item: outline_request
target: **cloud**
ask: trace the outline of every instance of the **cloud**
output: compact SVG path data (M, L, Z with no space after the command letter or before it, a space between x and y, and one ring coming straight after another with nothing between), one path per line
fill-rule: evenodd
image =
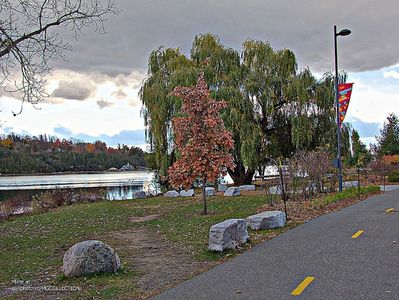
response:
M123 99L127 97L127 94L122 90L124 89L119 89L115 91L111 94L111 95L118 99Z
M83 101L90 97L93 91L93 87L85 82L80 81L76 80L72 81L61 80L59 83L57 88L52 92L51 96L53 97L66 99Z
M114 105L114 103L104 100L99 100L96 102L100 109L107 108L105 107L110 107Z
M139 145L141 146L145 144L145 134L144 130L123 130L117 134L111 135L103 134L96 136L90 135L83 133L74 133L69 129L60 125L53 129L54 133L57 137L64 138L68 138L66 139L72 138L76 140L81 140L85 142L94 142L100 140L104 142L109 146L116 146L119 144L125 144L130 146L135 145Z
M387 71L383 73L384 78L390 78L399 79L399 72L392 70L388 71Z
M84 72L95 71L112 76L120 74L128 74L133 70L145 71L147 67L148 57L151 52L162 44L168 47L180 47L188 55L195 34L211 32L220 36L223 44L239 50L244 39L251 38L269 40L275 48L289 48L295 51L301 66L309 66L313 71L322 72L333 69L333 25L337 24L339 29L346 27L352 29L352 35L345 37L339 37L338 45L340 67L348 71L359 71L380 69L398 63L399 42L399 23L397 19L397 0L385 0L382 5L379 1L369 0L353 0L321 1L313 0L299 1L283 0L279 1L269 0L236 1L226 0L213 1L209 0L194 0L190 1L180 0L169 1L155 0L117 0L121 14L108 18L106 35L99 35L93 30L86 31L84 37L75 42L73 35L65 37L74 45L75 51L66 54L68 61L67 67L73 70ZM65 62L60 61L57 66L65 68Z

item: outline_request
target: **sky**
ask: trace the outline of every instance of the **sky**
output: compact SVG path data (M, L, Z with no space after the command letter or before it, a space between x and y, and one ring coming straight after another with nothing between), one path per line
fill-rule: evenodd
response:
M399 24L398 20L399 6L395 0L377 1L373 0L331 1L301 0L249 0L245 1L229 0L116 0L119 15L110 16L106 24L106 33L101 35L90 27L76 40L61 28L57 32L73 46L73 51L64 53L66 60L53 61L54 68L48 79L47 91L51 96L37 106L25 105L21 114L13 118L12 111L19 111L20 101L7 94L0 93L0 133L12 132L36 135L45 133L64 138L72 138L87 141L103 140L112 146L119 144L135 145L145 149L144 123L140 113L142 107L138 95L141 84L146 77L149 53L161 46L179 48L188 55L195 35L210 32L219 36L223 45L240 50L243 42L248 38L268 40L275 49L288 48L294 51L300 68L307 67L315 74L321 74L334 69L333 27L335 23L339 29L349 28L353 34L338 39L339 69L348 72L348 82L354 82L354 89L346 120L352 123L366 144L373 142L389 112L399 114Z

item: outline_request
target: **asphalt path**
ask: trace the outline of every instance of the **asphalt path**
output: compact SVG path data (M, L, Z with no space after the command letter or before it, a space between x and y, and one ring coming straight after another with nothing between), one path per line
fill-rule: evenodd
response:
M286 232L270 240L252 248L246 252L159 295L154 299L318 299L399 299L399 188L380 195L371 197L353 206L320 217ZM295 291L300 294L296 296L291 295Z

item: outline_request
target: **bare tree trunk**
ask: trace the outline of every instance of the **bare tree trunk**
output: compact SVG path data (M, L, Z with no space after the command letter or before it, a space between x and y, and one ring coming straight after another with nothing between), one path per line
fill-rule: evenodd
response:
M245 170L245 166L242 164L238 164L234 170L228 170L228 172L230 176L234 182L235 185L251 184L252 183L252 179L255 172L256 171L251 169Z
M203 201L203 214L205 215L207 214L207 210L206 193L206 178L204 178L202 187Z

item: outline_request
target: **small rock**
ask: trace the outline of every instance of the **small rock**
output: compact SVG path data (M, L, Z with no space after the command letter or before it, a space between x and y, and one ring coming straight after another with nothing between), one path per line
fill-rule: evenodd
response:
M255 185L241 185L240 187L239 185L239 190L242 191L255 191L256 189Z
M282 227L285 225L286 219L285 213L281 211L269 211L265 212L250 216L246 219L247 222L249 227L253 230L267 229L278 228Z
M271 186L269 189L269 194L274 195L281 195L282 191L281 192L281 187L279 186Z
M177 191L173 190L169 191L168 191L162 195L164 196L162 197L178 197L179 195L179 193Z
M63 271L66 277L74 277L103 272L106 273L116 273L121 267L121 263L119 258L114 249L100 241L96 240L88 240L77 243L64 253L63 262Z
M225 191L224 196L232 197L233 196L238 196L240 195L240 191L238 187L230 187Z
M208 249L212 251L222 251L226 249L234 249L239 245L247 242L249 238L247 228L247 222L243 219L229 219L214 225L210 227L209 234L209 240Z
M342 186L344 187L342 188L350 188L357 187L358 185L358 181L345 181L347 182L343 182Z
M180 191L180 196L185 197L190 197L194 196L194 190L192 189L190 189L187 191L184 190Z

